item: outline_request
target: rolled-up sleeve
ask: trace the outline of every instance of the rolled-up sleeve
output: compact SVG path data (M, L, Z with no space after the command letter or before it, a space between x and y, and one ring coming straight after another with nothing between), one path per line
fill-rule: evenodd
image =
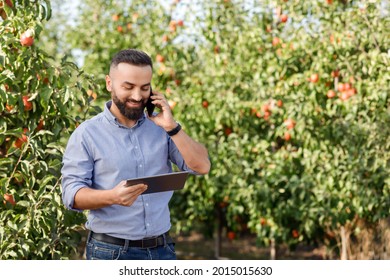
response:
M81 210L73 208L74 202L74 198L76 194L81 188L92 186L93 163L93 159L89 150L86 137L83 133L83 129L80 127L74 131L74 132L69 139L62 161L63 165L61 170L62 174L62 199L65 206L69 209L77 211Z

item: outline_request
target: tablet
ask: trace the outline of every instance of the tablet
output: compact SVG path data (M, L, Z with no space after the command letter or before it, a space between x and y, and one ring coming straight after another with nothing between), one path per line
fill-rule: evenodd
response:
M158 192L171 191L183 189L188 175L188 171L182 171L180 172L176 172L170 173L151 176L143 177L132 179L128 179L126 186L131 186L137 184L146 184L148 187L146 191L141 194L145 194L154 193Z

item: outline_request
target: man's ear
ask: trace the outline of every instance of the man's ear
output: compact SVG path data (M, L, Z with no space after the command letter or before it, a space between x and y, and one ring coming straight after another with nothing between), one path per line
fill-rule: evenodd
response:
M106 75L105 80L106 78L106 87L107 91L111 92L112 88L112 83L111 79L109 75Z

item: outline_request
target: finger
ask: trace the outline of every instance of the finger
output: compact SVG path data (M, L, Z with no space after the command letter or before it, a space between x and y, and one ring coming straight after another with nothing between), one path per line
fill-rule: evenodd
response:
M138 191L132 192L131 192L127 198L125 203L123 204L127 206L131 206L136 200L146 189L147 188L145 184L144 187L137 190Z
M151 95L151 98L155 98L164 97L164 95L163 94L159 92L153 91L153 95Z
M153 104L157 107L160 108L165 104L167 103L166 101L161 99L162 100L157 99L155 100L153 100L152 103Z
M138 184L130 186L129 187L129 192L132 193L138 192L140 191L142 192L146 190L147 186L146 184Z
M151 98L153 101L160 100L166 101L165 96L162 94L153 94L151 97Z
M141 194L145 191L147 190L147 185L142 185L142 187L138 188L136 192L136 195L140 195Z
M119 186L126 187L127 185L127 181L126 180L122 180L118 185Z
M137 199L139 195L141 195L145 190L146 192L146 187L141 189L140 189L135 192L131 194L131 198L135 200Z

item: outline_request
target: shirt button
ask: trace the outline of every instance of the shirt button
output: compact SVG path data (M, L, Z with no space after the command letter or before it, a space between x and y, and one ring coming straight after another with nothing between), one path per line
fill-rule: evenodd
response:
M138 149L138 146L135 146L135 149Z
M148 205L150 204L146 203L146 207L148 207Z
M141 165L138 166L142 168L142 163Z
M150 225L148 222L147 224L148 228Z

